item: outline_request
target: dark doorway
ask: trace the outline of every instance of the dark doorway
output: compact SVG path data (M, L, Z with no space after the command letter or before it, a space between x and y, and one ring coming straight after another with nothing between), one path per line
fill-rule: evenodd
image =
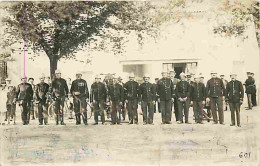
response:
M180 79L180 73L183 72L183 67L174 67L174 70L176 74L175 77L176 78Z

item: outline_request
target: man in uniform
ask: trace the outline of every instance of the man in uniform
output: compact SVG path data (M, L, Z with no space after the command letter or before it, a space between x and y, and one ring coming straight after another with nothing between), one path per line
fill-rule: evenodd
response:
M174 100L173 107L174 105L174 110L176 121L179 121L179 115L178 104L176 95L174 95ZM170 79L172 80L174 88L174 92L175 91L177 83L180 81L179 79L175 78L175 74L176 74L174 70L170 70Z
M42 76L40 78L40 83L36 85L36 94L38 105L38 115L39 125L43 125L43 121L46 126L48 123L48 113L46 99L47 101L47 94L49 90L49 86L48 84L44 82L45 78L45 77L42 73Z
M182 73L180 75L180 82L177 83L176 88L176 96L178 100L179 118L179 124L182 124L183 122L183 112L184 110L185 123L190 124L188 120L189 113L190 95L190 84L186 81L185 80L185 75L186 74Z
M22 110L21 109L21 114L23 125L28 125L30 120L30 113L29 113L31 106L31 102L33 98L33 90L31 84L27 83L27 79L25 75L21 80L22 82L17 86L15 99L14 102L18 101L20 106Z
M124 96L124 90L123 88L117 81L118 78L115 76L113 76L113 83L109 85L108 86L108 95L112 105L112 116L111 114L112 121L111 125L120 124L121 122L121 108L123 104Z
M14 86L13 86L9 84L8 86L7 99L6 103L7 115L7 120L9 125L10 123L10 119L12 116L14 121L13 123L15 126L16 122L15 123L16 118L15 109L14 109L16 106L14 102L15 95Z
M69 92L67 84L65 79L61 78L61 73L59 69L58 68L55 72L55 78L52 82L51 84L52 84L51 90L54 101L54 111L56 115L56 125L59 125L59 120L61 125L65 125L64 120L64 101L65 103L68 99L68 94Z
M254 82L253 91L253 93L251 95L252 107L257 106L256 95L256 86ZM254 73L251 73L251 76L254 81L255 83L254 75Z
M222 74L221 73L220 78L223 82L225 89L228 82L225 78L225 76L226 75ZM225 103L224 109L225 107L224 111L227 111L227 105Z
M138 100L139 86L137 82L135 81L134 80L135 77L133 73L132 72L129 76L129 81L125 83L124 89L125 89L126 96L125 97L126 100L124 101L128 104L127 105L129 120L129 124L133 124L133 120L135 124L138 124L138 114L137 110L138 104Z
M252 109L252 102L251 98L252 100L252 95L254 91L254 86L255 80L252 78L251 73L252 72L247 72L248 79L247 79L244 84L245 86L245 90L246 88L245 92L247 95L248 104L248 108L245 110L249 110Z
M193 85L191 87L191 95L190 93L191 104L193 107L193 109L195 117L195 122L198 123L202 124L203 110L203 105L205 105L205 93L206 95L205 86L204 84L200 82L200 77L197 75L196 74L194 78L195 80L195 81Z
M123 99L122 104L123 105L119 108L121 108L121 112L123 121L125 121L126 113L125 102ZM119 76L118 79L118 84L120 84L123 88L124 92L124 96L125 98L125 93L123 80L122 77Z
M158 81L157 86L157 94L159 95L158 100L159 104L160 102L160 107L162 119L162 124L171 124L171 118L172 114L171 110L172 102L174 102L174 87L172 82L170 78L167 77L167 71L163 71L162 74L162 78Z
M139 101L141 104L143 115L143 123L144 125L149 124L153 124L154 110L153 111L156 98L156 94L155 90L154 85L149 82L150 80L150 76L147 74L145 74L143 78L144 79L144 83L141 84L139 90Z
M214 125L218 123L217 109L218 110L219 120L220 124L224 125L224 118L223 107L223 103L225 92L225 88L223 82L220 78L217 77L217 72L212 71L211 74L212 78L209 80L208 80L206 88L206 101L209 102L210 100L211 109L213 116Z
M91 85L90 96L90 101L94 108L94 117L95 123L92 125L98 125L98 116L101 115L101 119L103 126L105 123L105 117L104 113L105 103L107 100L107 91L104 83L101 82L101 77L98 75L96 75L95 78L95 82Z
M83 79L82 78L82 73L78 71L76 74L76 80L75 80L72 82L70 92L73 97L74 110L76 119L76 125L82 124L81 123L81 114L82 116L84 125L88 125L87 116L87 103L89 99L89 94L87 82Z
M242 83L240 81L236 80L236 74L233 73L229 76L231 77L231 81L227 84L226 89L226 102L228 102L230 107L231 115L231 122L230 126L234 126L235 124L235 113L236 111L237 126L240 127L241 127L240 122L240 105L243 103L244 91Z
M155 78L155 83L153 84L154 86L155 91L156 95L156 98L154 106L154 113L156 113L157 108L158 110L158 112L161 113L160 108L160 103L158 101L159 94L158 96L157 91L157 84L159 80L159 78ZM157 107L156 109L156 105L157 103Z
M5 80L6 84L5 85L2 89L2 91L5 91L7 93L6 91L9 91L9 87L10 87L15 95L16 91L16 87L11 84L11 79L7 78ZM15 102L11 102L13 103L9 106L11 107L13 112L15 113L16 111L16 106ZM11 114L10 120L11 122L14 117L14 114ZM6 120L7 122L8 117L8 113L6 112L5 122Z
M28 81L29 84L31 84L33 91L33 99L31 104L30 113L29 113L32 118L31 120L35 120L36 107L36 103L35 103L37 99L36 94L36 85L34 83L34 78L29 78Z

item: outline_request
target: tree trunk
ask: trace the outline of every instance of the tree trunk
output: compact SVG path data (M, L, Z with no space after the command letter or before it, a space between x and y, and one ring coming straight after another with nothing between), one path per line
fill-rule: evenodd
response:
M49 58L50 62L50 72L51 80L55 75L55 70L57 69L58 59L54 56L49 56L52 58Z

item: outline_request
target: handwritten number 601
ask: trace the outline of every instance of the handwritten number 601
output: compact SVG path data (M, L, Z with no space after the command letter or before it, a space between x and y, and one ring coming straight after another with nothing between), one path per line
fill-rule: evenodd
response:
M251 152L244 152L246 153L242 152L239 154L240 159L241 158L250 158Z

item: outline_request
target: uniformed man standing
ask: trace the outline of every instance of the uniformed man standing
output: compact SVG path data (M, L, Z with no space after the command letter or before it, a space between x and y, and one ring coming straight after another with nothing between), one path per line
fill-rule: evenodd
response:
M13 121L14 126L16 124L15 119L16 121L16 115L14 107L16 107L15 103L14 105L14 101L15 95L14 86L10 85L8 85L7 99L6 103L7 115L7 120L9 125L10 123L10 118L13 117L14 123Z
M30 120L35 120L36 107L36 103L35 103L37 99L36 94L36 85L34 85L34 78L29 78L28 81L29 84L31 84L33 91L33 99L31 105L30 112L30 116L32 116L32 119Z
M24 125L28 125L30 120L30 114L29 112L31 107L31 103L33 98L33 90L31 84L27 83L27 79L25 75L21 80L22 82L17 87L16 92L15 101L18 101L21 108L21 116L23 124Z
M245 90L246 88L245 92L247 95L248 104L248 108L245 110L249 110L252 109L252 102L251 98L252 100L252 95L254 91L254 86L255 80L252 78L251 73L252 72L247 72L248 79L247 79L244 84L245 86Z
M111 114L112 121L111 125L120 124L121 122L121 108L123 104L124 98L124 90L123 88L117 81L118 78L115 75L113 78L113 83L109 85L108 86L108 95L112 105L112 116Z
M134 80L135 77L133 73L132 72L129 76L129 81L125 83L124 89L125 89L126 96L125 97L126 100L125 101L127 105L129 120L129 124L133 124L133 120L135 124L138 124L138 114L137 110L138 104L138 100L139 86L137 82L135 81Z
M121 112L123 121L125 121L126 114L125 101L124 102L125 99L122 101L122 106L119 108L121 108ZM124 97L125 97L125 93L123 80L119 75L118 80L118 84L119 84L123 87L124 93Z
M257 106L256 95L257 89L256 91L256 86L254 82L253 91L253 92L251 96L252 106L252 107ZM254 81L255 82L254 75L254 73L251 73L251 76Z
M48 84L44 82L45 78L45 77L43 74L40 78L40 83L36 85L36 94L38 105L38 115L39 125L43 125L43 121L46 126L48 123L48 110L46 101L47 99L47 94L49 90L49 86Z
M225 92L225 88L223 82L220 78L217 77L217 72L212 71L211 74L212 78L207 82L206 90L207 102L209 102L210 100L211 109L213 117L214 124L216 124L218 123L218 119L217 110L218 110L220 124L224 124L224 118L223 107L223 103Z
M94 125L98 125L98 118L99 114L101 116L101 120L103 125L105 124L105 117L104 113L105 103L107 100L107 91L104 83L101 82L101 77L98 75L96 75L95 78L95 82L91 85L90 96L90 101L94 108L94 118L95 122Z
M231 77L231 81L227 84L226 89L226 102L228 102L230 107L231 115L231 122L230 126L234 126L235 124L235 113L236 111L237 126L240 127L241 127L240 122L240 105L243 103L244 91L242 83L240 81L236 80L237 75L233 73L229 76Z
M78 71L76 74L76 80L75 80L72 82L70 92L73 98L74 109L76 120L76 125L82 124L81 123L81 114L82 116L84 125L88 125L87 116L87 103L89 99L89 94L87 82L83 79L82 78L82 73Z
M174 108L174 112L176 120L177 121L179 121L179 115L178 104L177 100L178 102L178 100L175 94L174 97L174 103L173 104ZM176 78L175 77L176 74L174 70L171 70L170 73L170 79L172 80L174 88L174 92L176 88L177 83L180 81L180 80Z
M193 107L194 114L195 116L195 122L198 123L202 124L203 112L203 107L205 104L205 94L206 96L205 86L204 84L200 82L200 77L197 75L194 76L195 81L193 85L191 87L191 95L190 93L191 104Z
M141 104L141 106L143 114L143 123L144 125L149 124L153 124L154 110L154 106L156 98L156 94L154 85L149 82L150 80L150 76L147 74L145 74L143 78L144 78L144 83L141 84L139 90L139 101Z
M170 78L167 78L167 71L163 71L162 74L162 78L158 81L157 86L157 94L159 95L158 100L159 104L160 102L160 107L162 119L162 124L171 124L171 118L172 114L171 110L172 102L174 102L174 87L172 82Z
M182 124L183 122L183 114L184 112L185 122L185 123L190 124L188 120L189 113L190 95L190 84L186 81L185 80L185 75L186 74L182 73L180 75L180 82L177 83L176 88L176 95L178 100L179 118L179 124Z
M223 82L225 89L228 82L225 78L225 76L226 75L222 74L221 73L220 78ZM227 107L226 103L224 107L225 109L223 110L227 111Z
M54 111L56 115L56 125L59 125L59 120L61 125L65 125L64 120L64 101L65 103L67 99L68 101L68 94L69 92L67 84L65 79L61 78L61 74L60 70L57 69L55 72L55 79L52 81L52 85L51 89L52 95L54 99Z

